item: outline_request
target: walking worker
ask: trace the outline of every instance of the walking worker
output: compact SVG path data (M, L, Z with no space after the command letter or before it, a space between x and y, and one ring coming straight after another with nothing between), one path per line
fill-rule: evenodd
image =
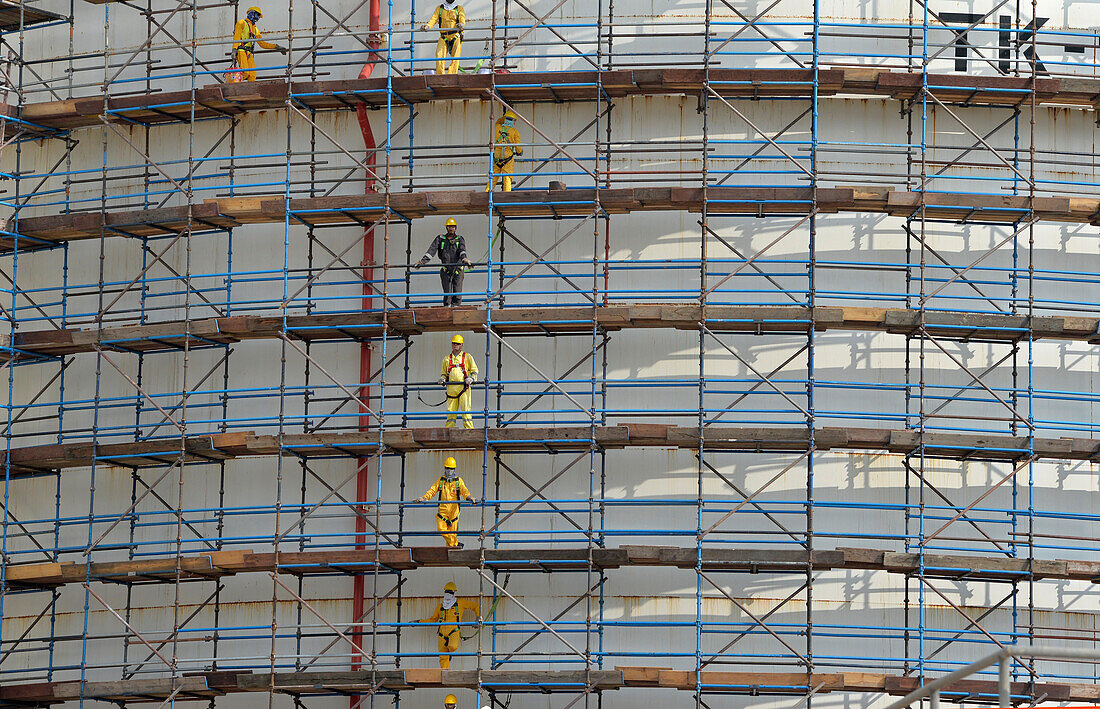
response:
M485 192L492 191L495 176L503 191L512 191L512 175L515 169L515 156L524 154L521 145L521 135L515 127L517 115L509 108L501 118L497 119L494 128L494 143L492 172Z
M415 502L422 503L438 496L439 501L436 518L437 529L443 538L447 547L461 549L464 545L457 540L457 525L460 513L460 501L464 500L476 505L476 500L470 493L463 479L457 476L455 458L449 457L445 460L443 475Z
M471 413L472 395L471 387L479 372L476 363L470 354L463 351L464 339L459 333L451 339L452 350L443 360L439 383L446 386L446 393L448 413L445 428L454 428L458 411L463 412L463 424L465 429L474 429Z
M466 20L466 14L463 6L457 4L457 0L444 0L435 10L429 21L420 28L425 31L438 25L441 31L437 42L435 74L444 74L444 59L449 56L452 60L445 73L452 74L458 74L464 27Z
M262 40L256 24L262 17L262 13L259 7L253 6L247 9L246 17L237 22L234 29L234 54L237 65L241 70L241 77L247 81L255 81L257 77L254 58L255 48L257 44L263 49L276 50L283 54L287 54L288 49L280 45Z
M437 236L421 259L412 266L416 270L427 264L431 258L438 254L442 267L440 272L444 306L456 306L461 303L464 274L463 266L473 266L467 256L464 237L457 234L457 221L453 218L448 218L445 223L446 234Z
M422 623L440 623L437 629L439 657L439 664L442 669L450 669L450 653L457 651L461 638L459 623L464 612L468 611L477 615L479 624L481 620L479 603L473 599L457 599L457 585L453 582L448 582L444 587L443 597L432 616L418 621ZM456 705L457 701L453 695L449 695L445 700L445 704Z

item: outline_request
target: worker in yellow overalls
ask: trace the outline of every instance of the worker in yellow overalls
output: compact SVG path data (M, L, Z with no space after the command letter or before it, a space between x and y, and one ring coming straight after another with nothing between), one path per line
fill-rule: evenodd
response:
M435 10L429 21L421 27L425 31L438 25L441 29L436 49L436 74L444 74L444 59L449 56L452 60L446 71L449 74L458 74L464 27L466 20L466 14L463 6L457 4L457 0L445 0Z
M479 371L472 356L463 351L464 338L457 334L452 338L452 352L443 358L439 383L446 386L448 413L445 428L454 428L458 410L463 412L463 424L466 429L474 429L471 412L472 396L471 386L475 382Z
M262 17L262 12L258 7L254 6L248 9L245 18L238 21L234 29L234 49L236 61L244 81L255 81L257 77L255 70L254 52L257 44L263 49L276 50L285 55L288 50L280 45L261 40L261 35L256 24Z
M437 529L443 538L447 547L461 549L464 545L457 540L457 524L460 513L460 500L466 500L475 505L477 501L470 493L463 479L457 476L455 458L449 457L445 460L443 475L420 497L414 501L423 503L438 495L439 502L436 517Z
M509 109L496 122L494 128L493 166L486 192L493 190L494 174L502 187L502 191L511 191L512 185L512 177L515 167L515 156L524 154L520 144L521 136L515 125L517 118L516 114Z
M477 615L479 624L481 622L480 607L477 601L472 599L460 599L456 598L457 588L455 582L448 582L444 587L443 599L438 605L433 615L418 622L425 623L441 623L437 628L438 642L438 649L440 653L448 653L439 655L439 664L442 669L450 669L450 653L457 651L461 638L459 623L464 612L468 611ZM454 698L448 697L449 701Z

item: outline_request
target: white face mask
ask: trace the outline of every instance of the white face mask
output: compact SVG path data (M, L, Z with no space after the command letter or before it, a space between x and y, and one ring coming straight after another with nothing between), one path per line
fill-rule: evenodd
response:
M446 610L451 608L455 605L456 601L456 595L452 592L445 592L443 597L442 604L443 609Z
M443 7L447 10L453 10L457 4L457 0L443 0Z

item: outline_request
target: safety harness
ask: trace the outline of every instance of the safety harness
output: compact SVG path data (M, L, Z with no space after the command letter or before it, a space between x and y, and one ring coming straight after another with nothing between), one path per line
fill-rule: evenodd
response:
M443 504L452 502L443 499L444 485L449 484L445 477L441 476L439 489L437 495L439 504ZM453 525L458 519L457 515L453 518L448 518L437 511L437 517L445 521L449 525ZM456 487L455 492L455 497L458 497L457 481L460 479L456 476L454 483Z
M262 35L258 34L258 30L256 30L257 34L253 34L255 27L251 22L246 20L248 27L248 34L246 39L250 41L242 41L237 49L247 52L249 54L254 54L255 47L254 40L259 39Z
M466 368L466 352L461 352L461 364L457 366L454 362L454 354L448 354L449 365L446 377L449 383L451 371L457 368L462 371L462 375L463 387L459 394L453 396L448 393L446 395L447 399L459 399L469 388L469 384L466 383L469 378Z
M452 50L453 42L455 38L462 39L464 34L463 30L456 30L452 29L448 31L449 28L445 28L440 31L442 36L448 45L448 50ZM442 24L443 16L444 10L452 11L458 6L455 4L448 10L442 3L438 7L437 11L440 17L440 24Z
M512 153L506 158L495 158L494 163L497 168L503 167L515 158L515 152L513 148L511 148L508 142L508 132L506 127L502 126L498 135L496 142L501 145L501 151L508 150Z

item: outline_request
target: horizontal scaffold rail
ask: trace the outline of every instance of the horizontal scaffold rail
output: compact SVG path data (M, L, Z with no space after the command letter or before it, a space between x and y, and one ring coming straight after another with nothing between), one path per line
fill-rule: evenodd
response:
M26 239L19 247L25 251L65 242L106 236L153 237L189 231L226 229L248 224L284 223L289 216L291 223L315 226L369 224L384 218L396 222L420 218L489 213L490 195L484 191L456 190L338 196L292 199L270 195L211 199L189 206L51 215L18 219L17 233ZM708 215L791 216L811 213L879 213L910 218L924 210L925 218L966 223L1014 224L1031 219L1046 221L1100 225L1100 198L1074 197L1040 197L938 192L919 193L872 186L816 189L805 187L710 187L706 190ZM658 211L702 212L704 192L701 188L675 187L532 190L493 193L493 213L506 217L554 217ZM14 249L14 236L5 236L0 242L0 252Z
M238 458L284 456L307 458L359 457L382 452L401 453L442 450L490 450L514 453L647 447L695 450L701 445L698 427L645 423L626 423L608 426L568 426L461 429L430 427L386 430L380 440L377 432L260 435L243 431L147 441L112 443L77 442L13 448L6 454L0 454L0 472L10 463L9 475L13 478L99 464L136 468L174 464L182 456L189 462L214 462ZM920 432L916 430L851 427L824 427L813 430L814 451L874 451L902 454L921 452L927 457L989 461L1019 461L1027 458L1100 462L1100 439L1076 438L1033 438L1009 435ZM805 452L810 445L810 432L804 428L711 426L703 428L703 448L713 451L766 452Z
M697 95L704 92L704 70L689 68L655 68L602 71L523 72L506 74L428 75L286 83L280 80L208 85L195 90L193 106L191 90L109 97L105 103L103 95L23 105L22 120L44 128L65 130L100 125L102 117L126 123L153 124L186 121L197 118L237 115L251 111L276 109L290 102L320 110L354 109L358 105L380 108L388 104L409 105L432 101L485 99L494 91L506 102L563 102L654 95ZM929 74L925 85L922 74L870 67L866 68L824 68L817 73L818 96L868 96L902 100L915 99L926 84L930 93L943 102L976 106L1015 106L1030 103L1033 85L1037 104L1094 108L1100 105L1100 78L1041 78L955 74ZM725 98L812 98L815 87L813 69L719 69L709 69L709 88ZM392 98L387 92L387 81L392 82Z
M694 570L698 559L702 570L753 573L804 573L809 566L816 570L867 570L928 577L1003 582L1043 579L1100 582L1100 561L1044 560L968 555L918 554L859 548L820 550L743 549L624 545L619 548L564 548L449 549L445 547L385 547L362 550L323 550L302 552L256 553L250 550L230 550L175 557L90 563L41 563L9 564L4 572L7 586L16 588L47 589L93 581L126 585L172 583L178 578L185 580L212 579L251 573L278 573L302 577L339 574L368 574L377 570L404 571L426 568L485 568L500 571L542 573L616 569L634 566L659 567Z
M1038 316L847 306L739 306L707 305L705 313L700 305L671 303L593 306L528 306L491 310L491 330L502 335L591 335L593 324L608 333L633 329L668 329L698 331L701 324L714 333L795 334L829 331L870 331L907 335L927 335L944 339L1011 343L1022 339L1072 341L1100 344L1100 317ZM236 316L92 329L59 329L18 333L6 343L14 357L56 357L105 350L146 353L175 350L186 345L221 344L286 337L311 342L361 341L386 335L401 337L437 332L465 331L484 332L489 326L489 312L480 308L439 306L373 312L296 316Z
M719 694L744 694L803 695L809 693L867 693L903 696L921 686L920 678L869 672L808 673L786 672L743 672L676 670L660 667L617 667L612 670L458 670L423 669L264 673L245 670L205 672L170 678L91 682L65 681L0 686L0 707L31 707L88 699L126 703L201 700L228 694L271 691L294 696L359 695L439 688L479 689L504 693L580 693L635 688L656 688ZM1072 701L1094 703L1100 698L1100 685L1057 682L1029 683L1013 682L1010 691L1016 697L1036 697L1039 703ZM996 681L962 680L939 692L942 699L987 703L997 703Z

